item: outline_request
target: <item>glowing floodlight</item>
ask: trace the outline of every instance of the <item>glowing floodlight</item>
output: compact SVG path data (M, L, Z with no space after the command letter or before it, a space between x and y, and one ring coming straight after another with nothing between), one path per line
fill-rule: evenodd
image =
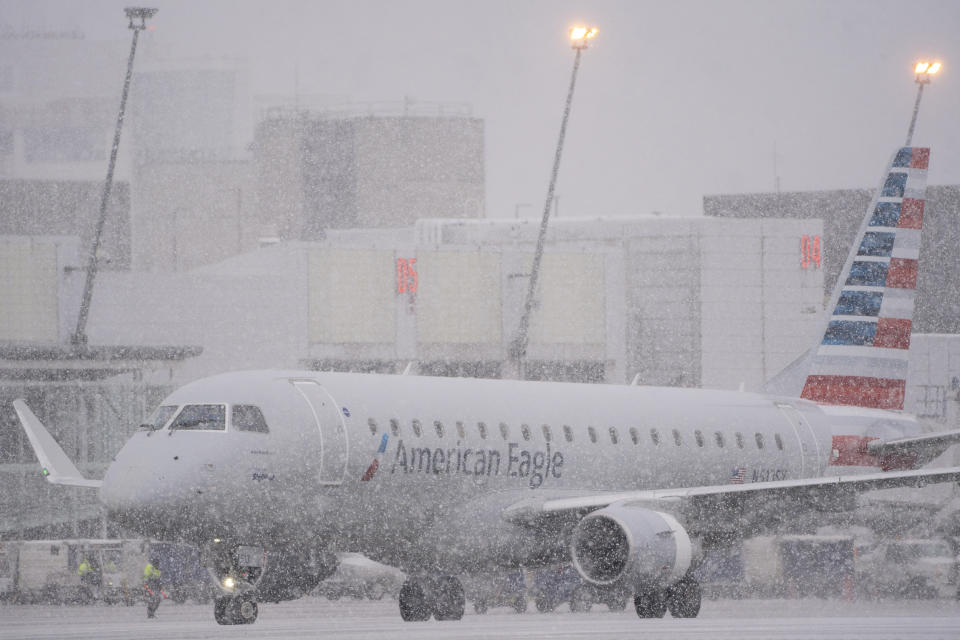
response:
M906 141L906 146L910 146L911 144L923 91L924 85L929 84L933 75L937 74L942 69L942 63L938 61L918 61L915 66L915 81L918 86L917 95L911 120L908 130Z
M570 35L574 48L583 49L587 47L587 41L595 37L598 33L598 29L594 27L576 26L570 29Z
M926 84L930 82L930 77L938 73L942 67L942 63L938 61L931 62L927 61L920 61L915 64L916 83Z

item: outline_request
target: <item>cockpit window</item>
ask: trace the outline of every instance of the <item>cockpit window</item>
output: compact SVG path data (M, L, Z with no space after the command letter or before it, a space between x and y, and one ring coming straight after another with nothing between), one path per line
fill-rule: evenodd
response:
M162 429L176 412L177 406L172 405L168 406L159 406L144 423L140 425L139 430L148 431L153 431Z
M232 428L240 431L244 431L260 433L268 433L269 429L260 409L256 406L252 405L234 405L232 408Z
M189 405L185 406L170 426L170 430L208 430L221 431L225 430L225 405L211 404L209 405Z

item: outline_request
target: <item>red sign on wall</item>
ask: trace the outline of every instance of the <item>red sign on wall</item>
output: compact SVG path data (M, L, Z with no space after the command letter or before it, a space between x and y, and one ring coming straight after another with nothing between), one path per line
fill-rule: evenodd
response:
M397 258L397 293L416 293L418 286L418 276L414 266L417 261L416 258L407 259Z
M804 269L821 267L820 236L817 235L813 236L803 235L801 238L801 267Z

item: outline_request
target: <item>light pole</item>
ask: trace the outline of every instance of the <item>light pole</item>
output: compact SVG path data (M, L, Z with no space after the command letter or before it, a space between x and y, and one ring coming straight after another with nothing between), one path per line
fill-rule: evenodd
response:
M550 179L530 275L529 285L523 311L515 338L509 348L509 354L514 363L518 379L524 379L523 363L528 345L530 316L534 305L534 299L546 234L562 152L566 129L573 97L577 73L579 67L582 51L586 49L590 40L597 36L598 30L594 27L575 26L570 31L570 36L575 55L572 72Z
M115 131L98 217L87 267L84 287L76 330L71 337L72 344L77 347L83 347L87 341L85 330L92 294L93 286L98 265L98 254L106 218L108 202L112 187L113 176L118 152L125 110L132 74L132 70L139 32L147 28L144 20L151 18L158 10L154 8L126 7L125 13L129 21L128 28L133 30L132 42Z
M939 72L942 67L940 62L935 62L919 61L915 67L915 81L918 85L918 89L914 107L907 135L905 146L909 147L911 144L923 91L924 86L930 83L932 76Z

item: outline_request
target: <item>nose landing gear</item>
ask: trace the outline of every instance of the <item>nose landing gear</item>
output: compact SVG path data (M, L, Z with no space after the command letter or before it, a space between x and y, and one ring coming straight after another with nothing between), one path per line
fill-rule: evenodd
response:
M256 621L258 614L256 587L262 576L265 567L266 555L262 548L247 546L234 546L218 543L206 551L210 560L209 564L211 573L222 590L221 594L214 599L214 617L217 623L223 625L250 624Z

